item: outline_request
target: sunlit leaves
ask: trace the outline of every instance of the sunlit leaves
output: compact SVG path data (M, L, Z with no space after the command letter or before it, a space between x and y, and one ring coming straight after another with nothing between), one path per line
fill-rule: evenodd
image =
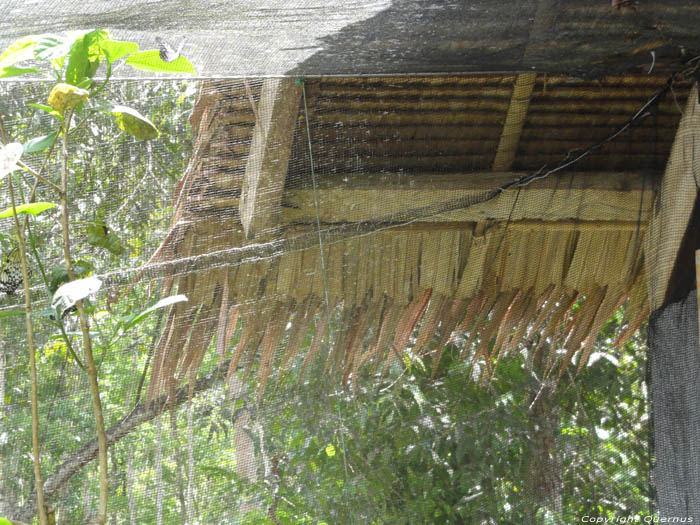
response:
M57 111L51 106L47 104L27 103L27 106L38 110L46 113L60 120L62 119L62 113Z
M147 50L130 55L125 62L132 67L139 70L162 73L183 73L192 75L196 75L196 70L189 60L182 56L180 56L172 62L166 62L160 58L160 54L159 50Z
M127 330L145 319L151 313L161 308L180 302L185 302L189 299L184 295L180 294L180 295L169 296L160 300L154 305L135 315L124 323L123 330Z
M22 38L16 41L0 54L0 78L8 76L18 76L15 74L8 73L8 68L21 61L33 59L37 36L31 35Z
M24 68L13 66L9 66L0 70L0 78L7 78L25 75L26 74L33 73L39 71L34 67L28 68Z
M96 72L100 64L105 57L105 53L101 46L102 42L110 38L106 30L96 30L88 33L75 41L71 47L68 57L68 62L66 67L65 78L66 82L75 86L81 85L87 79L91 79Z
M36 67L19 67L14 64L31 59L50 63L57 79L78 87L89 87L92 79L98 71L101 63L106 62L108 67L107 76L111 70L111 65L118 60L126 58L125 63L136 69L150 72L196 74L195 68L189 60L181 55L169 62L162 60L158 50L139 51L139 45L135 42L111 40L107 30L100 29L92 31L70 31L64 34L47 33L40 35L31 35L18 40L9 46L0 56L0 79L39 72Z
M45 202L36 202L34 203L29 203L17 206L14 209L17 214L30 214L35 216L42 212L57 206L55 203ZM7 218L14 215L13 208L9 207L0 213L0 218Z
M135 42L121 41L105 40L100 43L100 45L105 54L108 63L110 64L123 57L138 51L139 47Z
M159 132L153 123L134 109L123 106L117 106L116 111L112 112L119 128L140 140L150 140L159 137Z
M34 51L34 58L40 61L49 61L56 72L63 67L64 60L74 42L85 34L85 31L70 31L64 34L52 34L50 33L39 35Z

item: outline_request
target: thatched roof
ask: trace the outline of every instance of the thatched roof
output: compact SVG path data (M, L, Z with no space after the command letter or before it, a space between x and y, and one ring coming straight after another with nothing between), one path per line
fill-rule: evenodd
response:
M527 343L547 352L549 374L560 373L578 350L584 365L601 326L621 304L627 302L628 337L648 315L643 257L643 239L653 199L688 92L688 84L677 85L652 116L569 169L476 205L393 224L385 219L465 196L479 195L528 171L555 164L568 152L581 151L628 120L667 79L662 76L620 76L592 82L542 75L466 76L306 80L305 92L319 208L315 207L302 87L292 81L219 81L206 83L192 119L197 132L194 156L177 190L173 229L157 256L163 262L220 252L219 265L183 274L171 273L167 283L190 300L173 308L154 360L153 391L171 378L196 373L206 348L216 334L218 352L233 352L232 369L257 362L261 392L274 371L302 358L305 367L321 350L328 327L326 301L335 320L326 367L351 382L365 365L381 371L409 345L418 353L436 349L436 364L446 342L458 337L465 357L484 361L488 373L494 359ZM325 230L379 219L381 231L336 237L324 246L323 262L314 236L318 225ZM263 247L310 235L313 242L274 254ZM228 264L225 253L250 245L259 258ZM314 335L306 356L297 355L307 335ZM234 349L227 348L236 329L242 330Z

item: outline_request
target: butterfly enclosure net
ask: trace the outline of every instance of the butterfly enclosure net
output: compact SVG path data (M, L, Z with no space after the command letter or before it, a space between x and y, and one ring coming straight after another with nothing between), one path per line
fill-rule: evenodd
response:
M278 77L192 80L140 79L110 81L103 96L148 118L161 134L138 141L105 112L77 117L63 152L61 137L52 148L27 147L29 140L56 132L55 118L31 104L46 104L52 83L7 81L0 84L0 109L6 141L26 144L22 162L44 174L39 181L27 169L11 172L16 206L31 201L59 204L36 215L24 215L36 363L40 457L46 506L58 524L91 523L97 521L100 484L96 427L80 310L53 297L67 278L60 192L61 174L65 173L70 247L76 274L94 287L82 302L96 368L107 441L108 524L349 523L566 523L615 517L649 520L658 514L657 475L650 402L652 379L667 383L669 374L647 368L646 321L650 314L648 257L660 235L649 225L664 173L681 172L692 155L699 97L691 79L663 70L587 80L562 74L524 73ZM0 319L0 515L21 523L37 518L32 432L30 355L16 226L11 214L1 220ZM1 208L12 205L7 177L0 187ZM671 356L658 370L685 370ZM689 204L677 214L691 215L695 192Z

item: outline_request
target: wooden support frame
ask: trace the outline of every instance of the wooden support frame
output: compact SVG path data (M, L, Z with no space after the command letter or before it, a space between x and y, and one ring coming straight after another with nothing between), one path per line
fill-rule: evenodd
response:
M247 238L252 239L265 230L275 226L280 207L287 172L301 96L301 87L294 78L269 78L263 82L257 116L244 177L239 205L240 217Z

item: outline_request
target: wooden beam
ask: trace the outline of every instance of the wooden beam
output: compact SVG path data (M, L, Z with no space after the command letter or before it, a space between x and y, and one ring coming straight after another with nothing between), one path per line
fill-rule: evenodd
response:
M301 93L301 88L293 78L270 78L263 82L257 116L243 181L239 206L241 220L246 236L250 239L276 224L286 176L296 123Z
M427 219L433 222L477 222L486 220L593 221L620 221L628 223L646 222L653 198L652 183L641 174L619 172L615 173L578 173L570 179L554 177L537 181L521 189L519 196L517 190L508 190L493 200ZM318 190L320 219L322 223L342 223L372 220L407 210L450 200L471 194L476 195L512 180L521 174L484 172L480 173L408 176L404 175L350 176L331 180L327 179L320 181ZM316 220L312 189L291 189L284 193L281 222L285 224L294 223L310 223Z
M536 78L536 73L526 73L518 75L514 85L510 103L494 160L493 165L493 171L508 171L512 168L529 105Z
M688 227L697 195L697 177L700 177L700 106L698 102L697 83L692 89L687 100L686 107L678 128L650 220L645 241L645 261L650 307L652 312L660 308L663 304L682 241Z

